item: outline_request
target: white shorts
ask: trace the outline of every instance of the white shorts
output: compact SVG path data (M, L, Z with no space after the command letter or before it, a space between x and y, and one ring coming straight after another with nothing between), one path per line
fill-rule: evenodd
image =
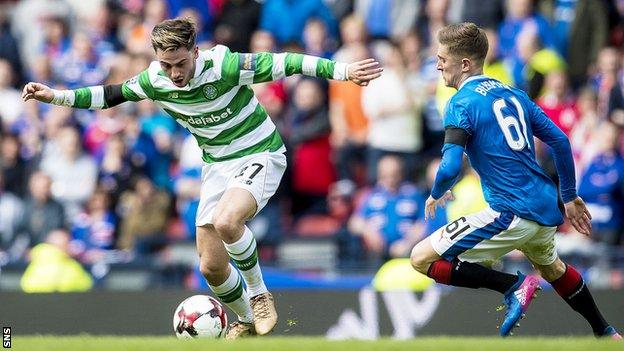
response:
M202 183L201 188L200 200L196 216L196 226L201 226L213 223L213 216L217 204L227 189L234 188L241 188L249 191L253 196L257 205L256 214L264 207L277 190L286 168L286 157L283 153L275 152L263 152L236 159L203 165L201 179Z
M497 212L489 207L481 211L458 219L439 229L430 236L431 243L435 251L443 258L450 261L456 259L471 262L480 262L491 263L512 250L517 249L523 252L531 262L540 265L548 265L554 262L558 256L555 248L554 237L556 227L543 226L535 222L518 217L510 212Z

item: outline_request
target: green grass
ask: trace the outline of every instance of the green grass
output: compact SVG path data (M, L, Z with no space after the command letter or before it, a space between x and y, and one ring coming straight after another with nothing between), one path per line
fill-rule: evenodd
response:
M82 335L78 336L26 336L12 335L12 349L34 351L40 350L53 351L87 350L92 351L107 350L142 351L172 350L179 351L195 350L200 351L227 351L234 350L249 351L253 350L272 351L306 351L310 350L329 351L333 350L358 351L400 350L413 351L425 350L438 351L451 350L455 351L520 350L525 351L536 350L552 351L557 350L576 351L624 350L624 343L607 340L599 340L589 337L559 337L555 338L537 337L516 337L505 339L494 337L420 337L406 341L383 339L376 341L331 341L321 338L291 337L275 337L255 338L237 341L213 340L178 340L173 337L123 337Z

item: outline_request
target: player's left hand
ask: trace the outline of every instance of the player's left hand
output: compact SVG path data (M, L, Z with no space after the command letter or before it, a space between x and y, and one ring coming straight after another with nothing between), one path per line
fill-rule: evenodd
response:
M371 80L375 79L381 76L383 68L379 67L379 62L372 58L359 61L349 64L347 68L347 79L361 86L367 86Z
M436 209L438 205L444 208L446 206L446 202L454 200L454 196L450 190L447 190L443 196L436 200L430 195L425 204L425 220L431 218L435 218Z
M564 204L566 217L569 219L573 227L579 232L585 235L590 235L592 227L591 222L592 217L584 202L580 196L575 199Z

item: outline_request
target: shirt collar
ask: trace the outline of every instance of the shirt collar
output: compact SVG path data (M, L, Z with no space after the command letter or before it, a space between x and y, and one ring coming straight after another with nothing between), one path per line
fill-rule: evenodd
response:
M200 75L203 70L205 63L205 61L201 54L201 52L200 51L196 60L195 59L196 66L194 74L192 78L193 79L194 79L200 76Z
M475 80L486 78L486 76L482 74L480 75L471 76L464 80L460 85L458 89L459 90L469 82Z

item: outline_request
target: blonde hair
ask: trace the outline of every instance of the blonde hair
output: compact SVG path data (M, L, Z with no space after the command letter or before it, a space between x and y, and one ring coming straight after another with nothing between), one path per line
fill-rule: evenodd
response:
M195 47L196 35L196 30L194 22L188 17L181 18L166 20L156 25L151 33L151 42L155 52L159 49L162 51L173 51L182 47L191 50Z
M482 66L488 50L488 40L484 30L480 28L474 23L464 22L466 23L452 24L441 29L438 33L438 42L446 47L450 55L460 59L467 58L474 60L476 64Z

